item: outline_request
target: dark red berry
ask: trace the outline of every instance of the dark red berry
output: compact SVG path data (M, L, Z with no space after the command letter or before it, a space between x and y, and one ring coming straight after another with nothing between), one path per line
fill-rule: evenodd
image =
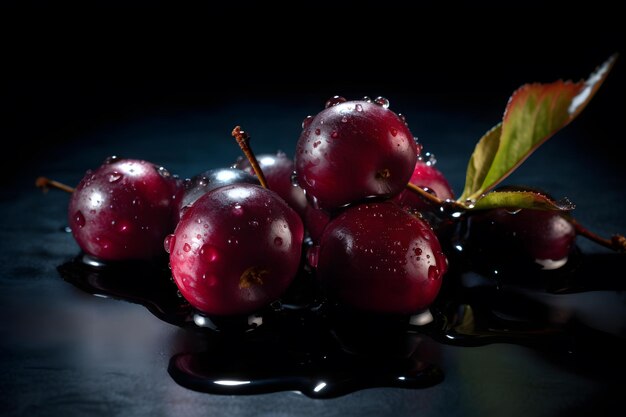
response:
M268 188L275 192L285 200L302 217L304 214L307 203L303 190L292 181L292 177L294 172L294 163L284 152L278 152L275 154L262 154L256 156L260 167L267 181ZM250 163L247 159L242 158L235 163L234 168L240 169L254 176L254 171Z
M423 160L418 160L416 164L412 175L409 182L431 193L442 200L454 199L454 194L447 180L441 171L438 170L431 162ZM430 204L410 190L403 190L394 200L402 206L412 210L423 211L431 211L435 208Z
M283 294L296 275L300 262L303 237L303 226L300 217L274 192L255 185L237 184L218 188L199 198L183 215L174 234L166 238L165 245L170 255L170 263L174 279L183 297L198 310L211 315L234 315L251 313L273 302Z
M176 204L181 192L180 182L175 179L163 168L146 161L129 159L114 159L105 163L93 172L89 171L78 185L71 197L68 210L69 224L75 239L83 251L102 260L142 260L154 258L164 253L162 243L164 237L174 229L177 219Z
M573 247L576 233L573 225L559 212L551 211L524 209L509 210L505 209L494 209L481 212L473 213L469 219L469 235L466 246L469 251L470 260L474 263L490 269L497 270L502 268L509 269L516 269L532 267L544 269L557 269L565 264Z
M317 255L317 277L330 297L357 309L371 312L411 314L427 307L433 302L441 286L442 276L447 269L447 262L437 238L427 223L391 202L363 203L346 209L328 224L321 238Z
M297 144L295 161L298 184L306 191L308 198L321 208L332 209L373 196L394 196L404 189L412 173L419 154L419 150L411 133L403 120L386 107L386 103L382 101L378 104L366 101L343 101L335 99L328 108L322 111L306 124Z

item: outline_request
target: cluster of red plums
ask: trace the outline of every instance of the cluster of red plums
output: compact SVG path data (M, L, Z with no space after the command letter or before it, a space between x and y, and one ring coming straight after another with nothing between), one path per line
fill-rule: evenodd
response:
M293 161L284 153L257 156L262 174L247 160L236 161L232 167L211 170L184 181L159 166L142 160L110 158L96 170L88 172L74 191L69 206L69 226L82 251L104 261L153 260L168 254L172 275L183 297L200 312L218 316L251 314L277 300L287 291L303 264L313 271L320 292L329 299L361 311L412 315L430 306L437 296L449 264L443 249L455 246L449 242L449 220L444 210L406 188L409 182L444 200L454 198L450 185L410 132L404 117L391 111L385 98L350 101L334 96L319 114L305 118ZM463 217L466 248L477 258L493 264L529 262L548 268L558 267L566 260L575 236L573 226L562 216L548 211L495 209ZM245 132L236 131L245 143Z

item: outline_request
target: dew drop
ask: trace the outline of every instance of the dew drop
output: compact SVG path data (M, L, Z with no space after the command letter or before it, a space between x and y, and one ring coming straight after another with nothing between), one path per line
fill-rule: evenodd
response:
M422 249L418 247L417 246L414 250L415 255L420 256L422 253Z
M347 123L348 119L346 116L343 116L341 120L342 123Z
M209 179L208 178L203 176L204 177L200 177L197 181L197 184L200 186L206 187L209 183Z
M406 119L406 116L402 115L404 114L399 113L398 116L400 119L405 125L406 126L408 126L408 123Z
M325 104L325 108L327 108L343 103L347 101L344 97L340 96L334 96L328 100L327 101Z
M396 128L392 128L391 127L390 132L393 137L396 137L398 133L398 130Z
M111 184L112 183L116 182L123 178L123 174L116 172L114 172L110 174L109 173L108 180Z
M80 228L84 227L85 223L85 218L81 211L79 210L75 213L74 218L74 219L79 228Z
M318 136L321 134L321 130L318 128L316 128L315 131L315 135L319 135Z
M296 186L295 187L299 186L297 178L297 174L296 171L293 171L291 174L290 179L292 186Z
M427 152L420 156L420 160L424 161L427 166L434 166L437 162L437 160L434 154L429 152Z
M429 280L436 280L440 278L439 270L435 265L431 265L428 269L428 276Z
M232 210L232 214L237 216L241 216L242 215L244 210L243 210L242 206L238 203L236 203Z
M201 247L200 252L200 256L205 260L209 262L213 262L217 260L219 256L219 254L218 249L214 246L210 244L206 244Z
M163 168L162 166L158 168L157 171L161 177L166 178L170 178L171 176L170 172L164 167Z
M196 237L198 240L202 239L202 235L201 234L197 234Z
M187 243L185 243L183 247L183 249L185 252L189 252L191 250L191 246Z
M317 140L319 141L314 142L313 147L316 148L321 144L321 141Z
M176 239L174 234L170 234L166 236L164 240L164 248L167 253L170 253L173 248Z
M114 155L113 155L106 158L105 157L104 164L110 164L119 161L120 159L118 156Z
M388 99L385 98L381 96L378 96L374 101L374 103L386 109L388 109L390 104Z
M362 112L363 110L363 108L361 104L358 104L355 106L355 110L358 112Z
M331 136L331 138L335 139L339 137L337 136L339 136L337 131L332 131Z
M280 237L278 236L274 238L274 242L275 246L282 246L283 242L283 239Z
M302 122L302 129L305 129L309 127L312 122L314 118L313 116L309 115L305 117L305 118Z
M368 96L364 96L363 99L363 101L370 103L372 102L372 99Z

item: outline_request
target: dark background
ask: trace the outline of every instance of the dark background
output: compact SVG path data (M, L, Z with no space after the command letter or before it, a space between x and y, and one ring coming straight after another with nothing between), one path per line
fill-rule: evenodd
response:
M551 8L533 1L505 8L482 2L466 6L426 2L412 10L394 2L311 2L303 11L269 2L254 6L242 2L229 9L198 7L191 2L177 8L142 7L132 2L124 7L109 5L61 8L42 5L29 10L6 8L4 13L3 58L5 74L0 82L3 137L16 147L18 158L5 157L3 181L15 179L51 156L50 150L66 142L78 148L90 146L79 139L83 133L153 115L168 115L191 109L211 112L228 104L271 101L289 106L321 105L328 97L338 94L350 98L381 95L389 98L398 112L405 106L459 112L498 121L510 94L524 83L584 78L611 54L624 51L624 30L619 11L596 1L583 9L552 3ZM624 114L625 71L622 58L579 124L593 136L594 153L618 141L611 124Z
M77 255L79 249L69 234L61 232L66 224L68 195L52 192L44 195L32 185L36 177L44 174L72 185L110 154L150 160L186 177L210 168L228 165L241 153L228 134L237 123L252 134L253 147L261 152L293 151L303 117L318 112L331 95L350 98L386 96L393 110L406 114L411 130L436 157L457 193L462 189L466 163L478 137L499 121L510 94L524 83L584 78L613 53L622 53L611 74L580 117L535 152L508 181L545 188L558 198L568 196L576 205L576 218L602 235L626 231L623 152L626 81L624 18L616 8L595 2L579 9L569 4L545 6L540 2L522 2L507 8L475 2L470 6L424 4L414 9L387 0L383 4L370 2L308 2L302 10L270 1L251 6L241 1L226 9L189 2L177 5L90 3L90 7L35 1L3 6L0 15L0 133L3 145L0 184L0 348L0 414L9 416L158 415L307 415L542 416L611 415L611 407L621 406L623 368L576 363L516 345L496 344L479 348L437 347L446 380L427 390L373 389L322 402L289 392L255 396L210 396L179 387L167 374L168 359L185 348L186 332L157 319L141 306L89 296L60 279L57 267ZM600 302L590 309L602 328L622 324ZM609 251L578 238L583 252L603 255ZM618 292L611 300L623 311L624 299Z

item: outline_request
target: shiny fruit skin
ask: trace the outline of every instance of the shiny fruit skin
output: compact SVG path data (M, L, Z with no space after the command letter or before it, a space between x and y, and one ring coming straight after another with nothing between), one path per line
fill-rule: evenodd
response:
M320 240L317 267L317 277L329 297L359 310L378 313L401 314L412 314L428 307L435 299L441 286L442 276L447 269L447 262L437 238L428 224L419 218L410 214L392 202L366 203L348 208L328 224Z
M164 237L174 229L176 218L176 203L181 193L180 183L161 168L149 162L131 159L119 159L104 164L94 171L88 171L71 196L68 211L69 226L76 241L84 252L99 259L109 261L134 260L148 260L164 255L162 242Z
M197 309L209 315L239 315L251 313L278 299L285 291L297 273L300 262L304 230L301 219L276 193L255 185L237 184L219 188L199 198L183 215L173 236L167 238L165 244L170 254L170 264L175 282L184 298Z
M348 101L327 108L315 116L305 127L298 141L295 157L296 172L298 184L305 190L307 197L318 207L330 210L374 196L392 197L403 190L413 172L419 151L414 139L405 122L393 112L385 107L366 101Z

